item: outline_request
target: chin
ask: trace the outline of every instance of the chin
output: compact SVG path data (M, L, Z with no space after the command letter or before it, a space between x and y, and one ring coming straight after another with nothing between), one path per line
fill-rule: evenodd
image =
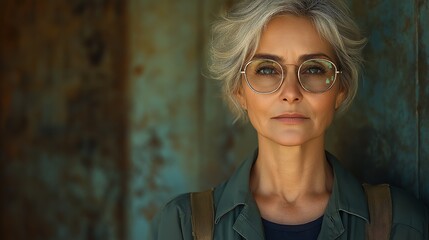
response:
M290 135L288 136L284 136L272 138L270 140L279 145L289 147L299 146L305 144L310 139L305 138L301 135L297 135L293 136L294 135Z
M303 145L306 142L304 141L282 141L277 143L279 144L279 145L287 147L294 147Z

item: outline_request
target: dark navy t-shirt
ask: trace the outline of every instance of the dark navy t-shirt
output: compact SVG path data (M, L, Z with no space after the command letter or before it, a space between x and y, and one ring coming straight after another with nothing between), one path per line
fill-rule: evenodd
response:
M296 239L303 240L316 240L321 229L322 222L323 220L323 216L313 221L305 224L297 225L284 225L275 223L262 219L263 227L264 225L265 239L268 240L298 240Z

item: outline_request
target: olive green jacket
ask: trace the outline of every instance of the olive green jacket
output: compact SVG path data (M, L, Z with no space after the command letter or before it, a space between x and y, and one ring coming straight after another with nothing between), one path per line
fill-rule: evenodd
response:
M252 166L257 156L256 152L252 158L244 161L231 177L225 182L214 189L215 221L214 239L219 240L241 239L256 240L264 240L264 232L260 214L249 188L249 177ZM342 239L365 240L365 226L369 219L366 197L361 184L348 172L342 168L334 156L327 153L327 158L333 169L334 175L333 187L329 202L324 214L322 226L318 239L327 240ZM397 188L391 187L393 218L393 223L391 235L391 240L428 240L428 214L424 205L412 197ZM189 193L178 196L171 201L157 214L153 221L150 239L165 240L174 240L178 239L193 240L192 234L191 211L189 197Z

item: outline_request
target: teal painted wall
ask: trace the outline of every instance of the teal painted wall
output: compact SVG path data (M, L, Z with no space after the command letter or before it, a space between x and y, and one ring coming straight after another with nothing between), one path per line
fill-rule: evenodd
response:
M188 191L196 191L224 179L249 149L244 146L255 146L250 133L243 127L234 126L220 97L218 84L206 78L207 50L210 34L209 30L211 21L222 6L222 1L180 0L165 0L161 1L132 1L129 6L130 16L130 46L131 51L130 76L130 96L131 106L129 120L131 162L129 208L130 239L139 239L148 232L148 222L163 203L176 194Z
M129 215L131 239L140 239L147 231L147 219L151 219L159 205L160 199L169 199L171 192L181 192L187 189L197 189L197 179L199 151L201 139L199 133L201 126L199 113L202 107L198 99L200 95L198 92L202 78L200 73L201 59L199 8L198 1L165 1L132 1L129 7L130 11L130 35L132 51L130 69L130 94L131 108L129 120L130 134L131 171L130 176L130 202Z

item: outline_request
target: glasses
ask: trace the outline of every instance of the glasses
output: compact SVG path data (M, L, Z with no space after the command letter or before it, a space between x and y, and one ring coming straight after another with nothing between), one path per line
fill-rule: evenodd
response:
M276 61L269 59L255 59L250 61L249 61L241 72L243 74L248 85L254 92L261 94L270 94L275 92L280 88L284 81L285 73L282 66ZM337 74L342 72L338 71L336 66L332 61L325 59L310 59L301 63L298 68L297 75L299 83L304 90L313 93L322 93L328 91L334 85Z

